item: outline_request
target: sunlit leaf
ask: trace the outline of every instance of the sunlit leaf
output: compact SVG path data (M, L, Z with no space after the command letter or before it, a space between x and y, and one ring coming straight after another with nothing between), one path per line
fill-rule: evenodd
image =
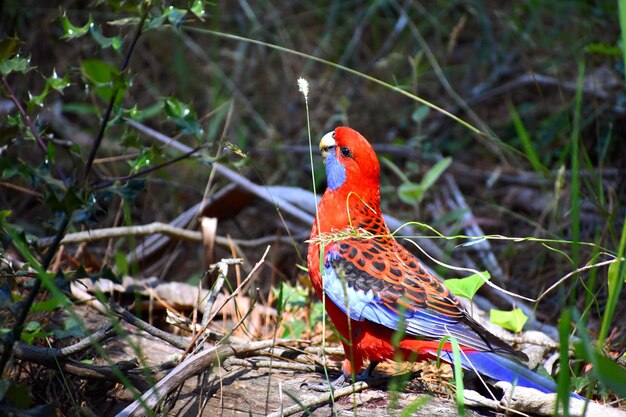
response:
M234 153L242 158L247 158L247 156L243 150L242 150L236 145L230 142L227 142L227 140L224 144L225 147L230 150Z
M70 86L69 75L67 74L63 77L59 77L55 70L53 70L53 74L46 80L46 84L51 88L61 93L62 93L64 89Z
M195 0L190 9L191 12L197 17L201 20L204 20L205 13L203 0Z
M443 281L443 285L447 287L451 292L457 296L472 299L475 294L481 286L485 283L485 279L488 280L491 278L489 272L484 271L480 274L476 274L463 278L452 278Z
M93 24L92 16L90 15L87 23L83 26L76 26L71 23L65 12L60 19L64 32L63 39L69 40L81 37L85 35Z
M497 310L493 309L490 310L490 320L491 322L516 333L521 331L528 318L519 307L515 309L510 311Z

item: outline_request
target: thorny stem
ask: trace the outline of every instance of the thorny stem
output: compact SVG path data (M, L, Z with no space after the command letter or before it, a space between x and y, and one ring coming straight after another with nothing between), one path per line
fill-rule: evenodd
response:
M3 375L6 366L11 357L15 342L20 339L23 329L24 323L33 304L41 289L42 281L39 277L35 282L23 305L10 336L6 338L0 361L0 375ZM103 118L99 133L91 150L86 166L85 179L87 179L95 158L96 151L100 145L107 124L119 89L118 88L113 94ZM42 264L42 270L46 271L51 263L64 236L71 219L71 215L65 213L53 243L49 249ZM26 113L24 109L16 98L5 77L0 77L11 98L24 118L42 150L46 151L46 146L31 120ZM148 12L148 8L146 7L124 60L120 68L120 72L124 71L128 65L130 57L140 35L147 17ZM59 171L61 178L65 179L65 176Z
M120 90L119 87L113 91L110 99L102 119L101 125L90 152L87 160L84 177L86 182L90 172L98 149L101 143L118 94ZM120 67L120 72L125 71L128 66L132 53L142 32L148 13L148 7L145 7L140 21L137 27L129 48Z
M28 115L24 108L20 102L17 98L13 90L8 82L6 77L1 77L5 89L8 95L11 100L16 106L24 121L25 121L39 146L45 154L47 150L47 146L34 124L32 120ZM63 173L59 168L55 166L57 173L65 185L67 183L67 179Z

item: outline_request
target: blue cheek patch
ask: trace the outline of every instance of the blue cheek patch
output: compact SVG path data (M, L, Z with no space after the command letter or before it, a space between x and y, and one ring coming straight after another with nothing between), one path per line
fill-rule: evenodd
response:
M328 189L329 188L334 191L343 185L346 179L346 171L344 166L339 162L334 153L334 148L329 153L326 159L326 167Z

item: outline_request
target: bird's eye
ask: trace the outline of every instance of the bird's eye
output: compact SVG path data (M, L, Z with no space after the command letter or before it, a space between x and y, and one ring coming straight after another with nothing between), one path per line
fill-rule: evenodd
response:
M345 147L343 147L340 149L342 156L347 157L352 157L352 153L349 148Z

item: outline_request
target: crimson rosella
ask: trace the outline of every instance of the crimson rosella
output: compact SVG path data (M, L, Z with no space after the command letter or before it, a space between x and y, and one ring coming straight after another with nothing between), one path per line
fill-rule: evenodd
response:
M518 360L526 357L489 332L470 315L455 296L410 253L393 238L383 218L380 203L379 163L372 147L362 135L349 127L339 127L323 137L319 146L325 160L327 179L327 188L319 204L308 250L308 268L312 284L319 298L324 296L326 309L335 327L342 336L346 358L343 363L341 376L335 383L342 384L361 371L365 360L370 360L369 375L378 362L395 359L398 353L406 360L422 360L436 357L440 342L445 335L456 338L462 351L461 362L465 369L477 371L490 378L507 381L514 385L534 388L543 392L555 392L557 384L531 371ZM443 361L453 362L451 343L444 343L440 354ZM402 331L402 336L395 346L393 342L394 332Z

